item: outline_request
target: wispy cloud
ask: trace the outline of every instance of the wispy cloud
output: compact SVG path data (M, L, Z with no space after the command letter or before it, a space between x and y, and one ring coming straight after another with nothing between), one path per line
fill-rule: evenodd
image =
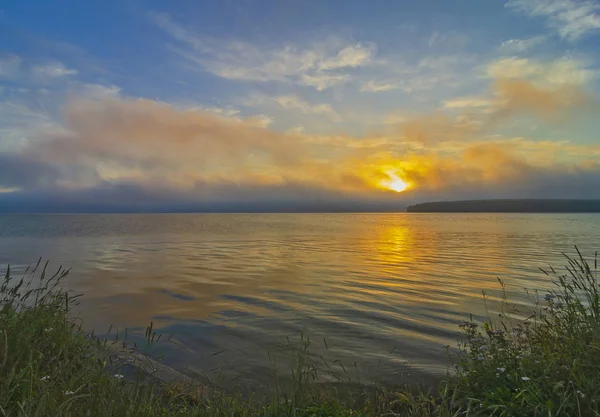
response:
M45 81L72 75L78 74L78 71L76 69L68 68L63 64L59 62L53 62L45 65L35 66L31 68L32 75L36 80Z
M98 100L100 99L115 98L119 96L121 91L121 88L115 85L108 85L89 83L80 83L75 93L79 96L84 97L90 99L94 99Z
M346 71L370 65L376 53L376 44L367 42L352 42L334 37L305 46L286 44L273 48L261 48L251 43L240 41L225 41L214 39L191 30L174 21L169 15L161 13L149 13L150 19L183 46L174 48L180 55L192 62L200 65L207 71L222 78L245 81L264 82L276 81L293 83L313 87L320 91L349 80L352 76Z
M333 120L337 122L341 121L341 118L337 112L333 109L331 105L325 103L317 104L312 104L295 95L286 95L286 96L275 97L275 102L285 109L293 109L298 110L305 114L311 114L324 115L328 116Z
M10 78L14 77L18 74L21 64L21 57L14 55L0 55L0 78Z
M400 85L388 82L381 82L373 80L369 80L360 87L360 91L365 92L373 92L375 93L380 92L384 92L394 90L401 88Z
M506 54L522 54L529 51L545 42L547 40L546 36L539 35L528 38L520 39L511 39L503 42L499 49L501 53Z
M443 103L443 107L447 109L454 109L477 108L488 107L494 104L493 100L481 97L460 97L455 99L447 100Z
M429 48L433 48L435 46L446 48L459 48L467 45L470 41L470 39L467 35L459 33L455 31L446 32L446 33L435 31L429 38L427 43Z
M505 6L509 8L532 17L542 17L547 19L548 25L562 37L570 41L575 41L584 36L591 34L600 30L600 3L594 0L509 0Z

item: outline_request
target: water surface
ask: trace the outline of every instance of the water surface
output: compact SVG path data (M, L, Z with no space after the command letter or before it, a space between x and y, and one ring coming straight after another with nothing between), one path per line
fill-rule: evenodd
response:
M591 255L598 247L600 215L472 214L269 214L19 215L0 216L0 264L21 268L41 258L74 268L65 285L86 295L78 312L88 327L103 333L110 324L142 333L150 320L177 343L162 346L166 364L212 375L218 370L228 377L259 381L272 366L268 355L289 337L296 340L302 332L312 337L311 351L353 366L363 382L392 382L408 360L416 371L428 375L440 375L446 371L447 360L443 346L456 343L457 325L473 313L480 318L487 314L482 301L482 289L492 297L487 309L494 313L499 295L498 276L506 282L509 296L520 297L523 288L548 289L549 279L539 272L539 267L564 265L561 251L571 252L575 244Z

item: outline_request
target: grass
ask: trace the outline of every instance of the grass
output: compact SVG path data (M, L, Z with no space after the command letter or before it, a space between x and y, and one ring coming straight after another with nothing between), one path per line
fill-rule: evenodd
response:
M307 338L300 349L293 350L296 364L291 371L292 383L278 385L272 397L253 395L242 397L187 385L163 384L149 377L123 378L106 348L106 342L86 333L69 312L79 298L61 289L60 282L69 272L61 269L49 276L46 265L39 264L19 280L13 278L9 268L0 289L0 415L9 416L372 416L380 415L395 416L599 416L600 400L600 289L597 279L597 261L595 257L592 268L579 252L576 258L567 258L565 273L545 272L555 283L549 294L529 293L530 307L518 309L505 298L501 314L480 325L471 321L462 323L457 352L452 358L455 364L437 390L429 391L413 387L390 390L376 386L346 395L339 386L317 384L317 375L331 368L329 364L316 361L309 353L310 343ZM151 329L146 333L150 341L155 337Z

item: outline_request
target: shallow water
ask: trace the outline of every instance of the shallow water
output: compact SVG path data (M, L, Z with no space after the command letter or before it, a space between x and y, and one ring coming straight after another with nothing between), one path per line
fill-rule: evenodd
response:
M51 266L65 265L74 268L65 285L85 295L78 311L88 328L105 333L110 324L140 334L151 320L160 332L170 334L177 345L165 342L160 349L166 364L204 374L210 379L259 381L273 365L268 353L282 352L278 345L305 334L312 337L311 352L346 364L346 372L362 382L393 382L407 361L421 375L434 376L445 373L448 360L442 346L455 344L459 324L473 313L477 319L496 312L500 291L497 278L504 279L510 298L523 301L523 288L543 290L551 285L548 278L539 271L540 267L565 265L561 251L572 253L575 243L590 257L598 247L600 215L474 214L276 214L20 215L0 216L0 264L21 268L42 257L51 261ZM491 297L486 310L482 299L482 289Z

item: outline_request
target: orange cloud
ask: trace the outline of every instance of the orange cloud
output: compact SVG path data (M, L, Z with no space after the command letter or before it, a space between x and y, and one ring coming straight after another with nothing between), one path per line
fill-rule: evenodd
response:
M497 97L496 109L493 118L504 118L519 113L529 113L546 121L558 118L563 119L568 116L574 111L581 110L592 110L598 107L596 103L578 87L573 85L562 85L556 88L541 88L531 82L521 79L509 79L499 79L494 82L494 91Z
M108 182L125 182L142 184L146 187L173 188L208 198L212 196L222 197L219 187L237 193L254 187L297 190L311 189L366 198L376 197L397 198L397 194L386 189L395 177L409 183L408 195L424 191L515 183L539 172L571 172L598 168L589 158L595 153L600 156L600 148L591 146L577 146L567 142L540 142L521 140L486 139L491 129L502 119L521 114L531 114L543 121L557 120L575 110L594 108L596 103L575 86L564 85L554 88L542 88L526 80L514 79L497 79L492 86L494 97L487 112L469 112L456 115L439 112L418 116L386 130L364 137L311 135L298 131L286 133L275 131L254 119L230 118L210 112L178 109L167 104L149 100L131 100L116 98L97 100L74 99L65 107L64 130L41 138L26 151L27 161L38 160L45 166L53 166L52 175L58 185L73 187L88 187Z

